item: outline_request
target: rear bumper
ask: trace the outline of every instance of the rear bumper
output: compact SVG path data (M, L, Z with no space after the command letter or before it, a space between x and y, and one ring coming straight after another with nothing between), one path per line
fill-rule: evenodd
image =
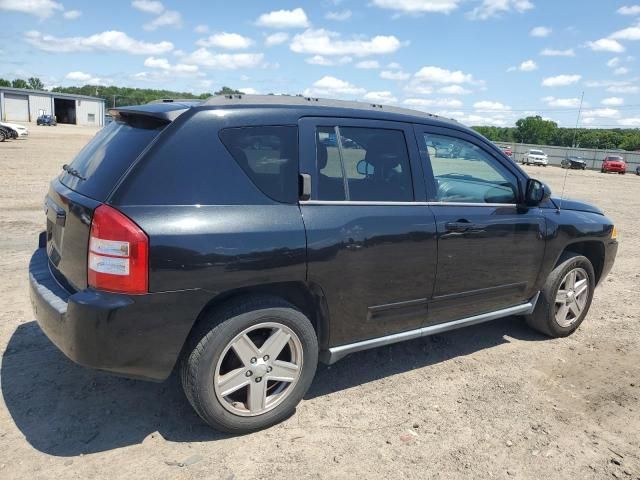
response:
M68 358L81 365L130 377L161 381L170 375L190 330L199 313L206 304L206 294L199 290L192 290L131 296L104 292L88 289L72 293L61 287L51 272L45 249L40 248L34 252L29 265L30 293L33 308L38 324L46 335Z

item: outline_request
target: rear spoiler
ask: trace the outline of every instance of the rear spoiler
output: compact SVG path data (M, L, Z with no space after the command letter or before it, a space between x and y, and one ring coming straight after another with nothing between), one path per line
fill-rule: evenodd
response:
M119 118L123 120L132 117L146 117L150 119L154 119L166 123L170 123L183 113L194 106L198 105L201 102L163 102L143 105L120 107L109 109L108 111L115 119Z

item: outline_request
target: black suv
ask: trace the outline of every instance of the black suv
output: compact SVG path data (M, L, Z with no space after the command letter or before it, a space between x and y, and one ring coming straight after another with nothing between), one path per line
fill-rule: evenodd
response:
M242 433L272 425L290 415L313 380L318 359L330 364L350 353L508 316L525 316L532 327L554 338L571 334L585 318L597 284L610 272L617 250L616 229L596 207L575 201L551 199L548 187L525 173L488 140L456 122L428 114L391 107L299 97L233 95L199 103L167 102L111 110L115 121L103 129L52 182L45 200L47 224L29 266L32 303L41 329L69 358L83 365L128 376L162 381L178 366L187 397L199 415L217 429ZM436 155L440 145L450 145L451 156Z

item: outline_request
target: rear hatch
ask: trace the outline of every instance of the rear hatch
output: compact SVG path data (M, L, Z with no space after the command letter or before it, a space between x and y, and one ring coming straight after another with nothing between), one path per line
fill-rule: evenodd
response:
M45 199L46 225L46 247L53 273L61 284L71 291L87 288L87 259L91 222L94 210L108 199L113 190L132 164L162 131L168 123L186 108L174 105L151 105L113 110L114 121L100 131L80 152L69 165L65 165L59 177L51 182L49 191Z

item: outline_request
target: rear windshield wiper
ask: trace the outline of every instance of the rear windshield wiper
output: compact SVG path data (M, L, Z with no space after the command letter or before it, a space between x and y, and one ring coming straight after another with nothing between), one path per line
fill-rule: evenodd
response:
M86 178L81 175L78 171L67 164L64 164L62 168L65 172L82 180L86 180Z

